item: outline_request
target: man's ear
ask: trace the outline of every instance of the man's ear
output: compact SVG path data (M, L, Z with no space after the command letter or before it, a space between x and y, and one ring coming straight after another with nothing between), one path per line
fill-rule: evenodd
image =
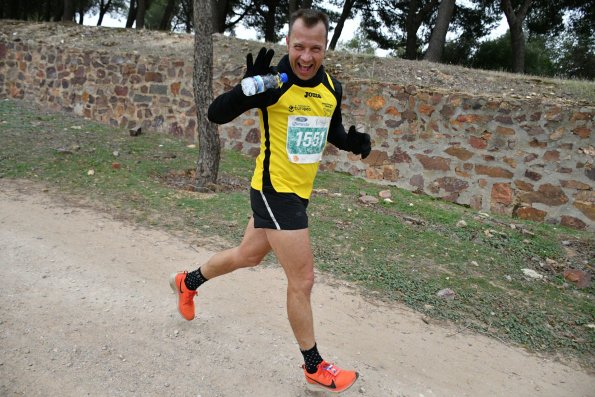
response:
M286 44L289 50L289 35L287 35L286 38Z

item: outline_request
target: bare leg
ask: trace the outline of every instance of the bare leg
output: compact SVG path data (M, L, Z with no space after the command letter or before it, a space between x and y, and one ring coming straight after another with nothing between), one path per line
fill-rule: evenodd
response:
M201 266L201 272L205 278L210 279L223 275L244 267L257 266L271 249L271 247L268 241L265 229L258 229L254 228L254 220L251 218L246 228L243 239L239 246L218 253L212 256L205 264Z
M313 320L310 297L314 281L313 258L308 229L283 231L269 229L265 229L268 240L286 274L288 280L287 295L287 311L290 324L301 350L307 350L313 347L315 343Z

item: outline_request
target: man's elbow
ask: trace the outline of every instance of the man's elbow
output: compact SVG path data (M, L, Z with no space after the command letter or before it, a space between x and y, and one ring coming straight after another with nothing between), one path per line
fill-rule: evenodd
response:
M228 121L223 120L223 118L214 111L213 111L212 107L209 107L207 114L207 117L209 121L214 123L217 124L223 124L227 122Z

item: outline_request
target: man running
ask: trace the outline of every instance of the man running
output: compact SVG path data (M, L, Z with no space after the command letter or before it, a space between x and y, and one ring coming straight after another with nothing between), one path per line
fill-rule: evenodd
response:
M257 266L272 249L287 276L287 311L290 324L304 359L303 369L307 384L313 388L334 392L342 392L352 386L358 377L358 372L342 369L323 360L317 349L310 298L314 282L314 263L308 227L307 207L320 161L327 142L365 158L371 151L370 135L358 132L352 125L347 133L342 123L341 105L342 91L341 84L325 72L322 65L325 55L329 25L327 15L317 10L301 9L291 15L288 35L286 39L288 54L281 59L276 69L288 74L288 81L279 88L249 97L244 95L239 84L229 91L217 97L209 107L208 116L213 123L223 124L231 121L246 111L259 108L261 139L260 151L251 182L250 198L253 215L249 221L242 242L237 247L217 253L195 271L173 273L169 281L178 297L178 310L185 319L192 320L195 315L194 299L198 287L208 280L245 267ZM247 55L246 77L271 73L270 63L274 54L273 49L262 48L254 61L251 53Z

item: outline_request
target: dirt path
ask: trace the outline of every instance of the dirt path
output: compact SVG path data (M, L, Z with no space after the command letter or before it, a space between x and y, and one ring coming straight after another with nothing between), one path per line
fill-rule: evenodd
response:
M284 306L284 277L278 266L239 271L201 286L198 318L190 323L181 319L175 309L175 299L167 284L168 273L205 260L212 252L195 249L182 240L165 233L115 221L107 215L61 202L27 184L0 179L0 279L4 281L0 293L0 396L138 396L308 396L299 368L300 356L287 321ZM314 292L315 314L319 346L328 359L361 371L361 381L345 395L394 396L590 396L595 388L595 377L564 365L531 355L488 338L422 322L420 315L400 306L381 305L364 300L352 287L320 278Z

